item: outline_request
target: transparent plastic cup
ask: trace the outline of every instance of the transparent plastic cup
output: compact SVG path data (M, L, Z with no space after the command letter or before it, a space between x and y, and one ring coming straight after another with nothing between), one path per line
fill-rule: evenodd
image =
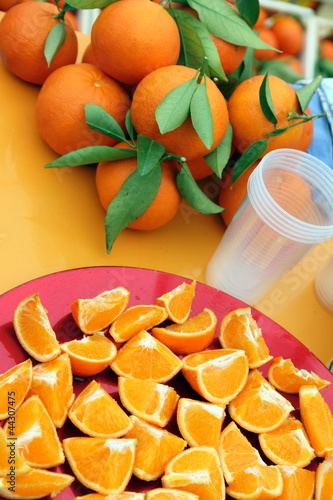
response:
M319 301L329 312L333 313L333 255L327 262L317 276L314 283L315 291L317 297Z
M247 188L247 193L207 267L206 280L209 285L221 290L251 305L255 305L301 258L317 244L333 237L333 172L330 167L312 155L294 149L279 149L266 154L249 177Z

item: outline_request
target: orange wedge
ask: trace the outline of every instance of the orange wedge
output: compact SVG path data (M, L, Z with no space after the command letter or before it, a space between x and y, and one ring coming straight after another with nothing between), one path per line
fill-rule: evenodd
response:
M175 353L178 354L188 354L203 350L210 345L214 338L217 324L217 318L215 314L211 309L206 308L196 316L190 318L181 324L172 324L165 327L153 327L152 332L153 336L159 340Z
M20 451L17 447L17 440L12 440L7 436L4 430L1 426L0 428L0 477L8 475L13 470L16 476L27 472L32 469L26 462L23 456Z
M23 362L16 365L0 375L0 420L5 420L8 416L8 412L12 414L20 407L26 396L30 387L32 379L32 363L30 358L29 358Z
M172 290L164 294L156 299L156 304L165 308L167 311L169 319L174 322L180 324L185 322L188 318L191 311L192 304L195 293L196 286L196 282L193 281L189 284L184 282Z
M230 403L228 407L229 414L234 421L243 428L256 433L268 432L275 429L285 421L289 414L294 409L290 402L279 393L262 375L257 369L253 369L250 373L244 387L241 391Z
M234 349L241 349L245 351L249 361L249 366L251 369L259 367L268 362L272 357L270 354L261 330L252 316L250 307L246 308L242 308L229 312L223 319L221 323L219 339L223 348Z
M105 291L98 295L92 298L75 300L71 305L71 309L74 320L80 329L86 334L92 334L105 329L124 311L128 304L130 296L130 292L125 288L120 286L109 291Z
M132 424L128 416L113 397L108 394L98 382L92 380L81 392L76 398L69 411L68 415L73 424L77 426L82 432L92 437L109 438L115 438L123 436L132 428Z
M266 500L279 498L283 490L283 478L278 466L272 466L256 464L237 473L233 480L226 489L227 494L236 499L249 500Z
M181 369L183 365L181 360L169 349L146 331L144 330L125 343L119 350L115 358L111 364L111 369L119 376L130 378L136 378L142 380L151 380L162 383L167 382L173 378Z
M165 427L169 422L173 414L176 409L179 396L173 387L153 381L134 379L118 377L118 391L122 405L132 414L148 422L156 425L160 427Z
M188 492L169 488L158 488L151 490L146 493L145 500L199 500L199 496Z
M321 378L314 372L296 368L291 359L285 359L281 357L274 358L268 370L268 379L273 386L280 391L287 393L294 394L298 393L301 386L304 385L315 385L320 391L331 383Z
M118 494L114 494L116 495L111 494L106 496L98 493L91 493L83 496L75 497L74 500L145 500L146 497L144 493L141 493L125 491L125 492Z
M193 389L205 399L210 402L221 405L226 405L241 391L246 382L248 374L248 361L244 351L233 349L214 349L216 350L202 351L187 355L182 359L183 363L182 373Z
M312 500L315 489L315 473L312 471L294 466L279 466L279 468L283 478L283 490L281 496L275 497L277 500Z
M325 458L318 466L316 471L315 500L329 500L332 498L333 486L333 453L328 453Z
M109 332L113 339L117 342L124 342L128 340L138 333L143 330L148 330L166 320L168 316L167 312L165 308L157 305L137 305L128 308L112 322Z
M16 335L19 342L25 351L31 356L38 361L43 362L53 359L61 353L59 345L56 335L50 324L47 313L41 302L39 294L34 294L23 299L16 308L14 314L13 323Z
M117 353L117 349L114 343L102 333L100 332L87 336L86 336L79 340L74 340L60 344L61 350L69 355L73 374L78 376L87 377L95 375L99 373L108 367L114 359Z
M89 493L89 494L81 496L78 496L73 499L75 500L105 500L106 496L99 493Z
M0 478L0 497L8 499L20 499L24 500L39 499L50 495L51 499L55 497L68 487L75 479L73 476L66 474L54 472L42 469L32 469L28 472L15 477L17 478L13 481L10 476ZM16 491L12 491L14 487Z

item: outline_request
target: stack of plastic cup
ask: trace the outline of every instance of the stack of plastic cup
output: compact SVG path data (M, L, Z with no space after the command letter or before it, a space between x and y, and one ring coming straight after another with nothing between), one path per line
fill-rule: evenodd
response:
M247 194L217 248L206 270L206 280L208 284L244 301L250 305L254 305L310 250L317 244L333 237L333 171L323 162L309 154L294 149L279 149L266 154L248 179Z
M333 313L333 257L331 257L321 271L320 271L315 280L315 292L318 299L321 303L328 311Z

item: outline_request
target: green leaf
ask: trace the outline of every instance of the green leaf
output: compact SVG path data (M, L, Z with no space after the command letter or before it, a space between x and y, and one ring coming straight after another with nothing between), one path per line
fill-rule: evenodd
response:
M126 139L125 135L122 129L114 117L105 110L100 106L96 104L89 103L85 105L85 112L86 122L90 128L96 131L105 135L113 138L121 142Z
M236 6L241 16L245 19L249 26L253 27L257 20L259 16L260 5L259 4L259 0L236 0Z
M60 21L55 25L51 29L46 39L44 47L44 55L46 59L48 66L50 66L53 59L57 53L64 41L66 36L64 23Z
M225 210L207 197L199 187L193 177L186 163L182 162L180 171L177 175L177 185L180 192L183 198L196 210L202 213L206 214L219 213Z
M265 116L272 124L277 125L277 119L275 113L274 106L271 95L268 76L266 73L259 90L259 95L261 108Z
M304 114L313 96L317 90L320 85L322 80L322 76L318 75L316 78L309 83L300 88L296 90L296 94L302 111Z
M66 154L49 163L44 166L46 168L73 167L77 166L93 164L105 161L118 160L137 156L137 151L128 149L120 149L107 146L91 146L79 149Z
M131 114L131 109L129 109L126 114L125 121L125 127L131 140L133 141L136 140L136 136L137 136L135 129L133 125Z
M210 105L207 94L207 86L205 81L198 86L193 95L190 106L190 111L192 123L194 128L207 149L211 148L214 140L213 127L213 122L211 110Z
M194 78L174 88L165 96L156 109L155 114L159 129L162 134L173 130L180 126L185 121L189 115L191 98L196 89L197 83L195 78Z
M267 147L268 140L264 139L265 140L260 140L250 145L242 155L238 158L233 167L232 174L232 184L239 178L242 173L258 159L263 155Z
M138 156L137 154L138 162L138 169L140 174L144 175L148 173L159 164L165 152L165 147L161 144L143 135L138 135L137 141L138 149Z
M126 180L109 206L106 214L105 221L106 243L107 252L110 253L115 240L122 230L124 229L146 211L156 196L162 179L162 171L160 165L145 175L141 175L137 168Z
M93 9L97 8L102 9L113 3L120 0L67 0L67 3L76 9L80 9L84 10L89 9Z
M227 131L223 139L215 149L207 155L205 157L207 163L214 173L221 179L223 171L229 160L231 151L232 139L233 131L230 123L229 122Z
M292 67L287 64L286 62L272 59L274 60L264 62L258 65L257 74L260 75L268 73L270 75L272 75L284 80L288 83L294 83L303 78L303 76L295 71Z

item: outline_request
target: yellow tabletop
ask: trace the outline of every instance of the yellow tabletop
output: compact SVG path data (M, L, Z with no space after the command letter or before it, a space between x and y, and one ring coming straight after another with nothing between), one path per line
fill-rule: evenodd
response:
M94 180L94 167L82 167L59 169L43 169L44 165L58 156L43 142L36 128L34 119L35 103L40 87L23 82L9 73L0 60L0 94L2 98L0 121L0 259L1 265L0 294L26 281L51 273L72 268L107 265L114 266L132 266L169 272L205 283L205 269L225 230L222 220L219 215L207 215L199 214L183 202L177 216L167 225L154 231L142 232L126 229L117 239L110 255L105 251L104 214L97 197ZM263 299L256 307L285 328L302 342L328 367L333 358L333 314L328 313L316 300L313 290L313 279L333 252L333 240L315 248L285 277ZM204 183L205 192L216 194L219 184L209 177ZM89 40L89 36L79 34L80 50L78 61Z

